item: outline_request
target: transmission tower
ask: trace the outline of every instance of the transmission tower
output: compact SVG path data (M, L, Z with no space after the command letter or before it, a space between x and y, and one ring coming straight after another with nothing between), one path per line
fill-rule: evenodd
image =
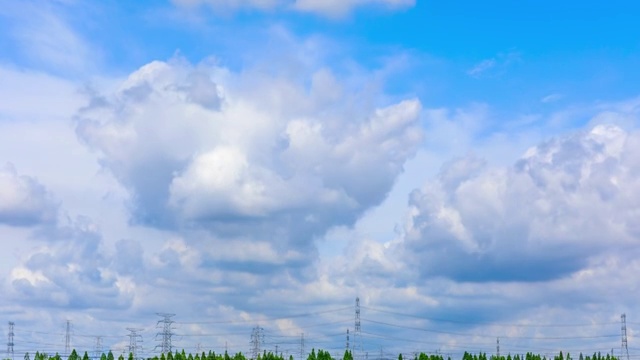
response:
M496 354L499 359L500 356L500 345L499 336L496 340Z
M355 318L354 339L354 343L353 347L354 351L357 350L362 351L361 327L360 314L360 302L359 297L356 297L355 312ZM355 355L354 358L356 357Z
M14 327L15 323L14 322L10 322L8 323L9 327L8 337L7 348L7 355L11 357L12 360L14 359Z
M142 358L138 355L142 349L142 335L137 333L144 329L130 328L126 328L130 333L128 334L129 338L129 344L128 348L129 352L133 355L133 359L138 360Z
M350 348L349 339L350 341L349 336L349 330L347 327L346 338L346 351L349 351Z
M100 360L102 353L102 337L100 336L96 336L95 339L96 340L94 352L94 360Z
M159 337L160 345L156 345L156 349L160 348L162 355L172 351L172 337L173 333L172 330L174 329L173 325L174 321L170 319L176 314L161 313L157 313L157 315L163 317L163 320L158 321L157 328L162 328L161 332L157 333L156 338L157 342Z
M67 319L66 323L65 342L65 353L67 357L71 354L71 321Z
M621 350L621 357L626 354L626 356L627 360L629 360L628 346L627 335L626 318L626 314L622 314L621 317L621 333L622 337Z
M264 329L259 326L257 326L253 328L251 336L252 355L253 355L252 359L256 360L261 353L262 344L263 345L264 343L264 332L263 334Z
M304 340L304 333L301 334L300 349L300 359L303 360L304 360L305 351L304 348L305 347Z

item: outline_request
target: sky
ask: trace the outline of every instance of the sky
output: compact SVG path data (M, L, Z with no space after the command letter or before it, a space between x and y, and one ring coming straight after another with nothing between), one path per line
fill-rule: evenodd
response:
M640 269L640 29L636 24L640 6L636 1L584 2L580 1L272 0L152 0L146 1L0 0L0 335L9 341L9 322L14 322L14 353L2 352L5 358L22 358L26 352L65 353L68 320L70 347L93 354L95 348L120 354L128 351L130 329L139 329L142 356L158 355L164 314L171 314L172 344L176 349L251 353L251 333L260 329L261 349L299 357L315 348L342 355L348 343L358 359L385 359L422 352L459 358L466 351L502 354L606 353L623 354L621 314L625 314L630 358L640 356L635 336L640 325L637 273ZM356 297L359 301L361 331L356 331Z

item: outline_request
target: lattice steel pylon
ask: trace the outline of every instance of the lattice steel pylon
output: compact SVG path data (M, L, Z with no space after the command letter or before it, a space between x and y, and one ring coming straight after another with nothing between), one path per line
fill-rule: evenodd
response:
M173 328L174 321L170 319L176 314L161 313L157 313L157 315L163 317L163 320L158 321L157 326L162 328L161 332L157 333L156 338L157 341L160 341L160 345L158 345L154 348L156 349L160 348L162 355L172 351L172 342ZM160 340L157 339L160 338Z
M8 335L7 350L7 355L11 357L12 360L14 359L14 328L15 324L14 322L10 322L8 323L9 327Z
M261 353L262 344L263 345L264 343L264 330L261 326L257 326L253 328L251 336L252 355L252 359L256 360Z
M349 330L347 327L346 336L346 351L349 351L350 347L350 345Z
M621 349L621 356L626 355L627 360L629 360L628 346L627 335L626 318L626 314L622 314L621 317L621 334L622 338Z
M65 353L67 357L69 357L71 353L71 321L67 319L66 323L65 340Z
M97 336L95 337L96 343L95 341L94 356L94 360L100 360L103 351L102 346L102 336Z
M304 337L304 333L301 334L300 345L300 359L303 360L304 360L305 352L305 346Z
M353 340L353 354L355 359L360 354L355 351L362 352L362 342L361 331L360 308L360 302L359 297L356 297L355 312L355 324Z
M128 348L129 352L133 357L134 360L139 360L143 358L139 355L142 349L142 335L137 333L144 330L143 329L131 328L126 328L130 333L128 334L129 338L129 344Z

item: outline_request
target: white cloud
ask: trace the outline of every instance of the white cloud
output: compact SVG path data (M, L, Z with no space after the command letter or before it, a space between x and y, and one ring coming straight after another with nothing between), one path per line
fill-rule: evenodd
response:
M132 298L131 288L123 287L116 272L109 270L111 260L106 256L102 247L101 235L96 225L87 218L80 218L65 226L45 228L35 233L35 237L43 240L44 244L28 253L23 262L12 271L9 279L11 286L10 296L35 306L82 309L127 308Z
M361 104L357 88L346 90L326 68L311 74L311 87L283 76L255 78L253 73L232 73L226 69L205 64L194 66L178 59L167 63L154 61L132 74L119 91L79 113L77 131L81 139L101 154L101 161L130 192L134 201L136 220L159 227L193 224L209 229L218 236L259 235L277 244L280 251L286 251L288 245L311 246L310 240L321 235L332 226L353 223L363 212L382 201L403 169L404 162L414 154L423 137L417 121L421 110L419 101L411 99L380 108ZM328 96L335 93L349 94L341 97ZM199 86L192 86L195 78Z
M543 97L540 101L543 103L549 103L556 102L564 98L564 95L558 93L554 93Z
M511 281L546 280L564 277L585 268L592 257L608 249L617 249L635 245L640 232L632 219L640 209L640 200L635 196L640 190L634 176L639 172L637 146L640 136L637 132L627 132L615 126L599 125L589 131L564 138L551 140L529 150L513 167L489 168L477 159L467 158L453 162L444 167L439 179L410 194L410 211L403 244L410 263L416 265L422 276L443 276L458 280L485 281Z
M296 0L293 6L296 10L304 12L315 13L326 16L333 17L341 17L359 7L370 5L379 5L388 9L394 10L408 8L415 6L415 0Z
M521 54L513 50L510 51L498 53L495 57L483 60L475 65L467 71L468 75L475 78L480 78L492 75L498 75L507 70L507 67L521 60Z
M496 66L496 60L494 59L487 59L482 61L474 66L467 72L470 76L477 77L481 75L490 69Z
M35 179L28 176L19 175L13 165L7 163L4 168L0 168L0 224L5 224L15 226L30 226L51 223L56 221L58 205L46 188Z
M297 11L317 14L322 16L335 17L341 17L351 12L360 7L369 6L380 6L387 9L393 10L409 8L415 6L415 0L226 0L222 1L216 0L173 0L174 3L180 6L192 7L200 5L206 5L218 10L232 10L246 8L253 8L262 10L291 9Z

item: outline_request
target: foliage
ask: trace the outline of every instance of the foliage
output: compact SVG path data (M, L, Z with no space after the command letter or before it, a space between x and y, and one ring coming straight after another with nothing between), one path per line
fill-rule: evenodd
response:
M226 352L218 354L212 351L193 354L187 354L185 350L170 352L149 358L147 360L295 360L292 355L285 359L282 353L278 354L265 351L261 354L258 354L257 359L251 359L240 352L231 356ZM506 355L488 355L482 352L475 354L465 352L460 360L574 360L569 353L564 354L563 351L552 357L548 357L530 352L524 354ZM43 352L36 352L32 360L92 360L86 350L81 358L75 349L74 349L69 356L65 359L57 353L51 356ZM350 350L345 351L341 359L334 359L328 351L312 349L306 360L354 360L353 355ZM618 358L608 353L604 356L599 352L588 355L579 354L578 360L618 360ZM442 355L421 353L414 356L413 360L445 360ZM100 354L100 360L115 360L114 354L110 351L106 354ZM132 353L124 354L120 354L117 360L135 360ZM23 360L30 360L30 356L27 352ZM398 360L404 360L402 354L399 354Z

